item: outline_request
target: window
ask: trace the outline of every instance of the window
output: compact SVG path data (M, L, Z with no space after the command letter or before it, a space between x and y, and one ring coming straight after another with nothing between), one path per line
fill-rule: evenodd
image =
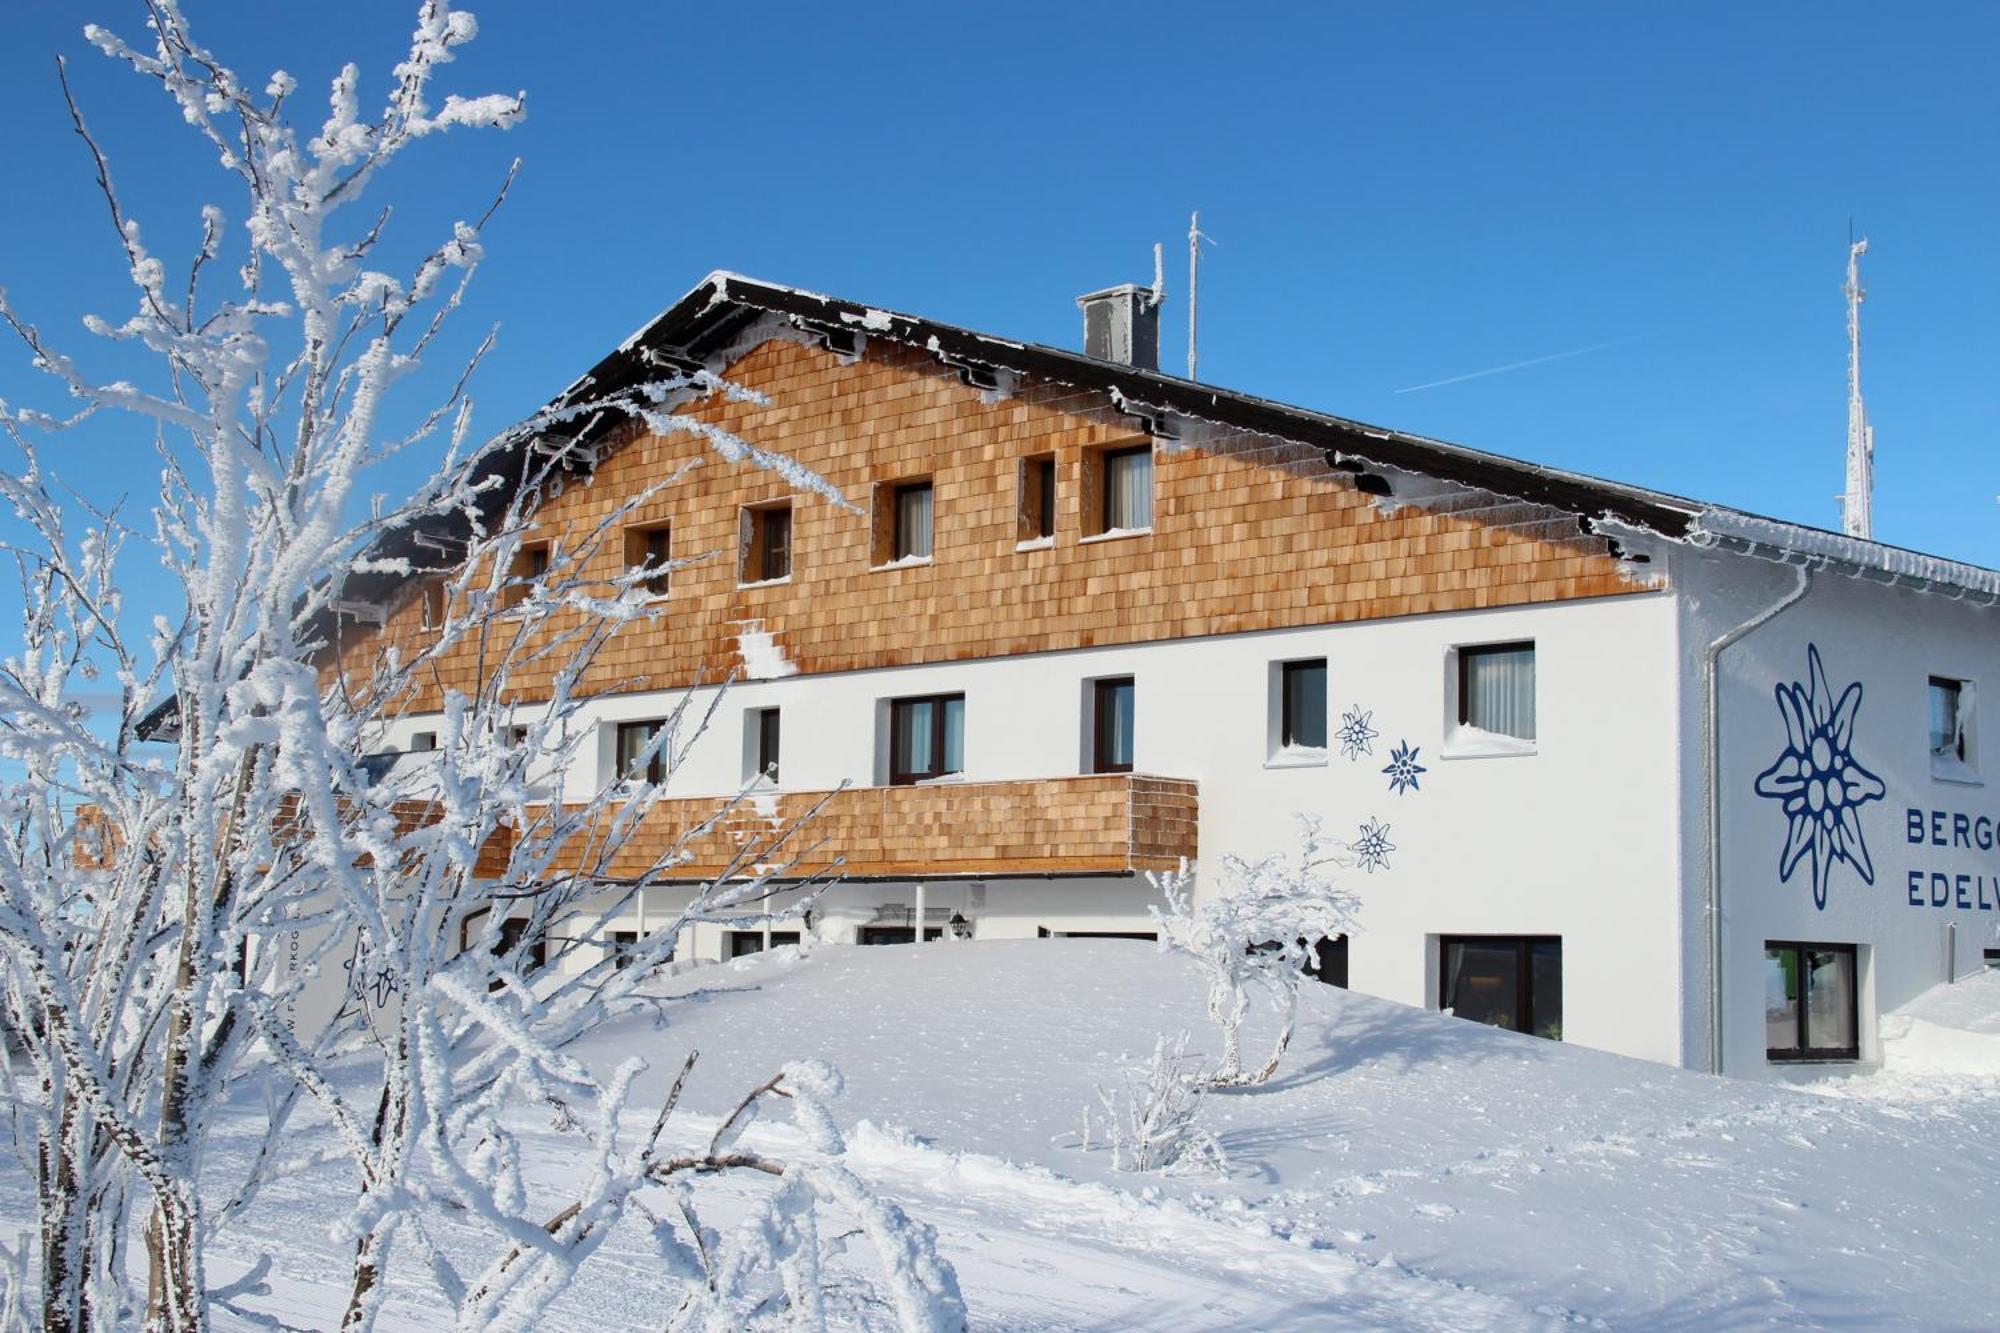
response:
M895 490L895 537L892 559L897 560L929 559L932 555L933 487L929 481L900 485Z
M546 964L546 940L539 936L522 947L530 923L527 917L511 917L501 921L493 952L496 959L511 960L523 974L538 970ZM467 914L461 921L460 936L460 952L468 951L479 945L486 929L492 909L483 907ZM499 989L504 983L496 979L488 989Z
M1324 937L1315 943L1312 950L1313 958L1304 969L1306 974L1325 984L1344 989L1348 988L1348 965L1349 937L1344 933L1336 936Z
M611 932L608 953L613 960L614 968L621 971L631 966L639 939L639 933L635 930L617 930Z
M437 733L433 731L422 731L413 733L409 747L409 752L420 753L435 751L438 747L438 740Z
M789 578L792 570L792 510L789 502L744 509L742 525L743 562L739 580L746 583L767 582Z
M2000 948L1987 948L1983 950L1983 965L1988 969L2000 970Z
M510 573L511 577L502 590L502 608L518 607L527 601L533 585L547 574L550 563L550 548L547 542L525 543L516 550Z
M1858 1058L1858 1001L1856 949L1854 945L1769 942L1766 947L1765 1000L1767 1059L1774 1061L1811 1060L1853 1060Z
M657 784L664 780L663 756L657 751L650 756L642 759L661 725L662 719L618 723L616 733L615 780L641 780Z
M919 562L931 559L934 548L934 489L930 478L918 477L876 484L874 488L870 548L871 565L878 568L902 562Z
M626 562L629 569L651 571L640 585L657 596L668 593L671 529L667 524L642 528L628 529L626 533Z
M1440 939L1440 1006L1462 1018L1559 1041L1563 1033L1561 939L1554 937L1480 936L1447 936Z
M1532 741L1536 739L1535 650L1532 641L1458 648L1459 672L1459 724L1495 735Z
M442 629L447 620L447 589L443 578L429 578L422 585L420 595L421 628L428 630Z
M1281 712L1280 743L1282 747L1325 750L1327 743L1327 665L1325 659L1281 663Z
M1053 539L1055 525L1056 465L1052 453L1025 458L1021 464L1018 540L1024 542Z
M786 945L798 945L802 939L799 930L785 931L732 930L727 932L726 941L728 956L733 959Z
M964 695L956 694L919 697L891 701L891 784L905 785L963 772Z
M1929 721L1928 742L1934 776L1969 778L1976 755L1973 751L1973 692L1970 682L1931 675L1928 682Z
M775 707L753 710L751 719L755 732L755 773L776 784L779 778L780 734L780 710Z
M1098 534L1151 529L1153 518L1153 458L1151 444L1100 451L1094 457L1098 494L1095 530Z
M1134 766L1135 683L1132 677L1097 680L1093 686L1093 771L1101 773L1130 772Z
M887 926L876 925L858 927L857 942L862 945L890 945L915 943L915 932L914 926ZM925 942L940 940L943 935L943 926L926 926L923 933Z

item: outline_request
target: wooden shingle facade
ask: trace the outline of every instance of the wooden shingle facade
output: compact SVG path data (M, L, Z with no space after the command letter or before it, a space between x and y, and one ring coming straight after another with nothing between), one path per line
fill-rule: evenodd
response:
M633 434L535 512L533 537L558 551L585 538L625 499L687 469L598 547L588 570L611 579L647 549L646 533L662 531L676 568L663 615L620 630L585 685L588 693L666 689L744 669L743 635L767 635L789 668L806 675L1608 596L1660 587L1659 577L1636 571L1572 514L1470 491L1388 503L1318 446L1251 432L1215 432L1209 440L1158 441L1075 385L1022 380L1006 395L974 388L924 350L876 339L852 359L802 339L771 336L724 368L763 402L709 396L682 410L813 469L848 497L850 509L793 490L777 473L717 458L697 436ZM1152 443L1154 510L1149 532L1093 536L1094 471L1104 450ZM387 639L409 649L422 642L436 597L417 579L389 596L386 627L341 623L342 668L363 674ZM933 486L934 552L923 562L881 563L878 510L896 483L919 478ZM744 559L750 511L776 503L791 505L789 576L765 581ZM1038 541L1024 524L1024 467L1052 457L1056 486L1053 538ZM472 689L480 662L470 647L436 666L430 708L438 686ZM546 677L515 669L515 698L531 704L546 687Z

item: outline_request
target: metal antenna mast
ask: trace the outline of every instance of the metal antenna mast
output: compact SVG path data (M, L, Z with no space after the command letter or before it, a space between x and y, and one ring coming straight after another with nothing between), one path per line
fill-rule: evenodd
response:
M1843 529L1846 535L1866 539L1872 537L1873 428L1868 424L1860 384L1860 334L1859 311L1866 294L1859 281L1859 258L1868 251L1868 239L1853 240L1850 233L1850 253L1844 290L1847 302L1847 328L1849 341L1848 410L1846 462L1846 487L1843 499Z
M1217 243L1199 228L1199 211L1192 212L1188 236L1189 254L1187 379L1197 380L1198 292L1198 269L1201 243L1205 241L1211 244Z

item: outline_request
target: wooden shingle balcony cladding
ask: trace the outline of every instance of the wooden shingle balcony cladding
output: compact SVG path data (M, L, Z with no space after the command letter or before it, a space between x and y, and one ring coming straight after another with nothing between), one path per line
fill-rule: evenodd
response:
M741 873L798 857L798 874L820 871L842 858L839 874L859 878L1113 874L1173 870L1183 856L1193 861L1197 850L1197 783L1133 773L988 782L961 782L777 793L739 804L687 847L693 858L663 877L675 880L709 879L736 863ZM663 799L611 853L605 876L629 879L647 872L681 835L713 816L723 803L713 797ZM818 814L782 847L769 851L775 838L824 800Z

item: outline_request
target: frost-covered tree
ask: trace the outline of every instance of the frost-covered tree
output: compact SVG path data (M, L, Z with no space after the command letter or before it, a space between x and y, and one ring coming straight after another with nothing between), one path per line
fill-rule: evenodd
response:
M1201 1105L1210 1085L1208 1077L1187 1055L1188 1032L1184 1029L1172 1040L1159 1035L1150 1058L1143 1064L1123 1070L1122 1083L1095 1089L1104 1123L1104 1144L1111 1153L1113 1169L1123 1171L1226 1171L1228 1161L1218 1141L1198 1124ZM1087 1104L1083 1113L1082 1147L1091 1148L1095 1118Z
M1206 1078L1212 1088L1266 1083L1276 1071L1292 1036L1300 990L1317 944L1350 930L1359 900L1333 880L1330 868L1342 864L1338 844L1323 837L1319 819L1300 815L1300 847L1292 857L1272 856L1253 862L1232 855L1223 858L1217 892L1198 903L1194 900L1195 872L1184 862L1176 873L1149 875L1167 906L1151 908L1161 952L1184 955L1195 963L1205 981L1208 1013L1221 1029L1223 1048L1217 1067ZM1254 1072L1243 1069L1241 1028L1257 995L1266 996L1282 1023L1270 1058Z
M349 1166L350 1190L325 1202L352 1260L346 1300L324 1323L372 1327L395 1276L441 1293L466 1327L529 1327L645 1190L676 1189L719 1168L708 1160L676 1168L658 1154L670 1096L637 1148L620 1147L638 1061L603 1079L568 1052L579 1037L630 1003L689 921L757 913L776 890L813 892L811 835L790 824L748 841L685 915L659 922L620 965L599 946L605 924L734 804L726 801L639 874L604 875L610 853L657 810L665 784L619 786L567 805L548 789L590 742L578 688L612 634L661 614L651 569L606 577L594 557L654 491L626 497L593 529L560 533L545 569L520 558L541 497L590 461L586 425L698 433L725 461L777 468L830 503L846 502L817 476L676 413L689 400L741 391L706 374L672 372L608 398L577 391L496 438L475 443L467 386L492 337L444 374L421 410L392 404L391 389L420 380L482 257L481 222L465 223L398 274L382 258L388 210L359 207L394 158L448 129L505 128L523 113L519 95L433 98L432 81L476 32L470 16L429 0L378 112L365 113L359 71L343 69L316 128L294 127L292 77L246 82L194 37L176 0L146 0L147 42L86 29L94 45L155 83L219 163L242 212L204 207L187 265L156 255L119 196L106 156L72 100L134 289L131 313L86 327L151 357L149 376L99 376L0 295L0 316L76 406L67 416L0 403L0 429L19 457L0 469L25 611L22 638L0 670L0 1008L5 1107L40 1191L33 1237L0 1253L0 1303L57 1330L144 1325L184 1333L256 1288L273 1257L219 1287L205 1270L212 1243L252 1208L302 1122L319 1122ZM776 1266L791 1327L813 1324L821 1213L857 1218L883 1257L887 1297L908 1330L963 1323L954 1280L927 1235L841 1167L827 1071L791 1069L760 1092L788 1097L819 1134L800 1162L776 1165L765 1245L715 1249L685 1210L695 1250L736 1267L702 1279L716 1310L756 1286L760 1261ZM96 416L139 422L160 456L160 496L135 517L69 499L53 467L72 426ZM435 611L421 645L381 651L359 675L337 669L328 628L359 611L344 593L355 576L388 572L434 588ZM591 1129L578 1163L579 1199L553 1217L529 1203L508 1108L553 1102ZM472 683L443 692L435 753L380 762L386 726L413 706L435 663L475 661ZM445 460L400 502L368 505L366 479L390 457L436 447ZM645 755L671 774L713 712L715 694L688 693ZM172 605L128 607L118 575L129 546L171 571ZM493 1254L484 1272L462 1273L431 1230L445 1216L486 1225ZM208 1148L224 1113L263 1131L245 1166L229 1167ZM308 994L346 968L344 1002L315 1006ZM513 684L528 669L550 682L523 708ZM93 714L77 701L110 689L118 703ZM438 552L425 570L395 549Z

